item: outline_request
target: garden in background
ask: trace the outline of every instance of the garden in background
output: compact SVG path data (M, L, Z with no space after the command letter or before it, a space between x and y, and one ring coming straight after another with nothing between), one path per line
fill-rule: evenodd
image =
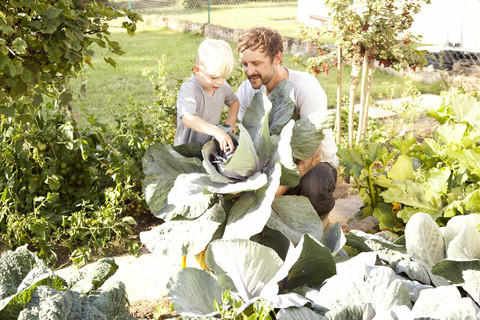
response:
M141 246L179 261L186 255L195 255L200 267L182 269L169 282L168 289L174 310L185 317L271 319L334 319L355 318L410 319L415 317L456 318L479 317L480 275L480 105L478 92L456 87L445 81L432 84L413 81L390 71L420 68L424 58L416 50L418 39L408 34L408 23L424 1L414 1L403 8L398 2L372 1L362 7L373 16L384 14L391 18L369 20L369 16L350 9L347 1L327 1L335 15L331 31L337 39L335 50L321 42L325 29L299 33L312 49L311 57L284 56L284 66L314 73L328 95L330 117L290 120L293 109L289 85L280 86L267 97L262 90L255 97L235 138L239 151L224 166L231 171L243 170L241 182L221 174L208 160L216 150L215 143L171 148L176 124L176 98L179 85L191 75L195 51L204 36L156 28L128 9L120 12L96 2L42 2L5 0L0 18L0 133L0 241L4 252L0 260L0 319L48 319L45 306L57 298L49 312L69 320L83 312L82 318L131 319L123 283L102 284L118 267L110 257L127 252L136 256ZM377 217L379 234L353 230L345 234L337 222L325 230L309 201L302 197L275 195L279 185L295 186L300 176L291 156L303 160L317 150L326 127L335 127L339 142L340 180L348 180L365 202L357 218ZM409 97L389 120L368 118L369 102ZM81 272L69 283L51 271L71 263L79 267L102 258L93 274ZM442 104L425 111L418 108L422 93L442 94ZM228 81L235 89L244 78L239 64ZM282 108L273 108L271 99L282 102ZM353 104L360 102L361 112L353 113ZM428 128L417 127L417 123L428 123ZM372 68L373 61L380 61L380 67ZM397 20L397 10L405 10ZM337 88L349 88L346 94Z

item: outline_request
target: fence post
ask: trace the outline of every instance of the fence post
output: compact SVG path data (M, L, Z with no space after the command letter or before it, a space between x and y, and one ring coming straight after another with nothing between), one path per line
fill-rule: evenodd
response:
M131 10L131 0L128 0L128 9Z
M208 0L208 20L207 24L210 24L210 14L211 8L210 3L211 5L211 0Z

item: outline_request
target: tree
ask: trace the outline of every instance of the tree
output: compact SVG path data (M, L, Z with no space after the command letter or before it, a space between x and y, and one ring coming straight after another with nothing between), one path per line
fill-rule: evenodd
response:
M66 89L66 85L69 79L78 75L85 64L91 65L91 60L94 53L91 47L96 44L104 48L108 48L111 53L119 55L123 53L118 43L109 39L108 22L113 19L126 16L128 18L122 25L132 36L135 30L137 21L142 19L139 15L127 10L121 13L94 0L39 0L0 0L1 7L0 18L0 104L14 109L36 107L40 105L46 96L51 98L58 97L63 104L71 100L71 94ZM115 61L110 57L105 57L105 61L115 66Z
M313 73L328 72L330 65L341 66L337 60L341 52L343 61L351 64L349 110L349 147L353 147L354 108L356 91L360 82L359 77L363 65L361 88L361 108L356 141L362 140L366 131L369 103L374 71L374 61L378 62L380 67L390 67L396 70L415 69L423 66L425 62L424 53L414 48L421 38L408 31L414 21L414 17L421 9L422 5L430 3L430 0L326 0L325 4L332 19L326 30L319 29L311 36L304 34L312 49L315 48L321 55L308 59L308 65ZM339 50L326 46L318 39L328 32L336 38L336 46ZM341 101L341 96L337 96L337 100ZM340 130L339 125L336 130Z

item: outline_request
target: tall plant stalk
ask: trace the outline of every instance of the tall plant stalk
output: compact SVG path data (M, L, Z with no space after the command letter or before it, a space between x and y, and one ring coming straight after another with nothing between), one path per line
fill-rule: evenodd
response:
M336 141L337 145L341 145L341 116L342 94L342 47L338 45L337 50L337 97L336 112L337 110L336 119L336 124L337 132Z

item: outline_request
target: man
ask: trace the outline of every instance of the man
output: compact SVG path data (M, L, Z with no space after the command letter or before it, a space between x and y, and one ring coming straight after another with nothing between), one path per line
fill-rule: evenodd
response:
M241 84L237 92L240 104L238 119L242 119L254 95L262 85L266 86L267 96L282 80L286 79L293 83L295 100L295 109L294 114L301 118L316 112L322 112L327 113L327 96L315 77L307 73L288 69L282 65L283 45L282 37L276 30L264 27L256 27L246 31L239 39L237 49L244 71L248 79ZM338 166L337 149L331 129L324 131L325 137L322 143L320 153L320 162L301 178L300 184L284 193L291 195L302 195L308 198L324 223L335 203L333 193L337 179L336 166Z

